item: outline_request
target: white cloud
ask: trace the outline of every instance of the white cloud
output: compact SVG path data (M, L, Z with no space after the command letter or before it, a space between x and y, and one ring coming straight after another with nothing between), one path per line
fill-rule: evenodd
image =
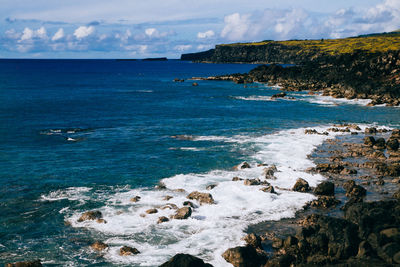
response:
M43 39L47 39L47 32L45 28L43 27L39 28L39 29L35 31L35 37Z
M201 39L210 38L214 36L215 34L215 32L211 30L209 30L205 32L198 32L197 37Z
M177 45L173 48L176 50L182 52L188 50L192 48L192 45Z
M149 28L145 29L145 35L149 38L162 38L167 36L168 34L168 32L160 32L155 28ZM139 38L140 40L140 35Z
M197 46L197 50L208 50L214 47L213 45L206 45L202 44Z
M149 28L145 30L145 34L150 37L157 34L158 33L157 29L153 28Z
M20 41L29 40L33 38L34 36L34 31L31 29L27 27L23 30L23 33L20 39Z
M81 26L74 31L74 35L77 39L81 39L85 38L93 33L94 33L95 29L93 26L85 27L87 26Z
M52 41L56 41L61 39L64 38L65 35L64 30L63 28L59 28L57 32L56 32L52 38Z
M294 32L299 32L299 30L303 27L304 23L308 16L308 15L304 10L300 9L292 9L292 10L286 13L285 16L277 20L277 22L275 26L275 31L280 34L280 38L286 38L292 36Z
M224 19L225 25L221 33L221 37L225 38L232 41L233 40L242 40L245 36L249 29L250 25L249 14L243 15L238 14L240 13L235 13L230 15L224 17Z
M19 39L21 35L20 33L16 32L16 30L14 29L10 29L5 32L5 36L9 39Z

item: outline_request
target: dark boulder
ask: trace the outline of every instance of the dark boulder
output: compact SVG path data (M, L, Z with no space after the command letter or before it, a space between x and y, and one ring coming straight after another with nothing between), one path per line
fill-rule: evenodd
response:
M322 208L329 208L335 206L341 202L338 200L333 196L319 196L317 200L313 200L311 203L312 208L313 207Z
M225 251L222 255L222 256L226 261L230 263L235 267L259 267L266 263L268 259L263 255L259 255L254 247L250 246L246 246L242 247L239 247L231 248Z
M93 250L97 251L101 251L107 249L108 247L108 245L100 241L97 241L90 246Z
M374 137L370 136L366 136L365 138L364 136L363 142L364 140L364 145L369 146L367 147L372 147L375 143L376 142Z
M378 138L373 146L374 149L385 149L386 147L386 143L384 138Z
M387 149L394 151L398 150L399 147L399 143L398 139L391 138L387 141L386 145Z
M98 220L102 219L102 213L99 211L89 211L84 213L83 213L79 219L78 218L78 222L81 222L89 220Z
M204 204L213 204L215 203L213 198L211 194L207 193L203 193L196 191L195 191L191 193L187 196L188 199L195 200L199 201L201 205Z
M124 246L120 248L119 255L122 256L128 256L137 254L141 253L135 248L133 248L128 246Z
M191 216L192 212L192 211L191 207L184 207L182 208L181 208L177 210L175 215L172 217L175 219L180 219L180 220L189 218Z
M212 265L206 263L201 259L188 254L177 254L168 261L159 266L160 267L212 267Z
M295 184L292 189L293 191L302 192L306 192L310 191L310 189L309 185L307 181L301 178L298 178Z
M314 189L314 193L317 195L333 196L334 194L334 183L327 181L325 181L321 183L317 185L318 186Z

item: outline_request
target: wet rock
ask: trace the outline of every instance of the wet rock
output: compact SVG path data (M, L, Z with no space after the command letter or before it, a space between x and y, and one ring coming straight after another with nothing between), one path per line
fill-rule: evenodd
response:
M184 82L185 80L184 79L174 78L174 80L172 81L177 82Z
M362 186L356 185L356 183L352 180L351 180L345 183L344 183L343 187L346 191L346 196L349 198L360 199L366 196L366 190Z
M376 142L374 137L370 136L366 136L365 138L364 136L363 142L364 140L364 145L369 146L367 147L372 147L375 143Z
M231 248L225 251L222 255L222 256L226 261L230 263L235 267L257 267L261 266L266 263L268 259L264 256L258 254L256 249L254 247L250 246L247 246L243 247L239 247Z
M357 174L357 171L355 169L345 168L339 173L342 175L350 175Z
M90 246L93 250L100 251L104 250L108 248L108 245L100 241L97 241Z
M365 130L365 134L376 134L377 133L377 129L374 127L370 127L372 128L366 128Z
M201 259L188 254L177 254L168 261L159 266L160 267L212 267L212 265L206 263Z
M102 219L102 213L99 211L89 211L84 213L83 213L79 219L78 218L78 222L81 222L89 220L97 220Z
M262 184L261 183L260 179L245 179L244 181L244 185L249 186L258 185Z
M310 191L310 189L309 185L307 181L301 178L298 178L295 184L292 189L293 191L302 192L306 192Z
M192 213L192 208L190 207L184 207L182 208L181 208L177 210L175 215L172 217L175 219L180 219L178 220L186 219L190 217Z
M334 194L334 183L327 181L325 181L321 183L317 185L318 186L314 189L314 193L317 195L333 196Z
M32 261L24 261L12 263L5 264L5 267L41 267L42 265L40 260L36 260Z
M165 201L167 201L173 198L173 196L172 196L166 195L168 196L164 196L163 199Z
M140 201L141 197L140 196L137 196L133 197L129 200L132 202L136 202Z
M149 209L145 211L147 214L153 214L158 213L158 210L154 208L150 209Z
M280 98L284 98L287 94L285 92L282 92L275 94L271 96L271 99Z
M172 191L180 193L185 193L186 191L185 190L180 188L181 189L175 189Z
M386 145L387 149L394 151L398 150L399 148L399 143L398 139L394 139L390 138L387 142Z
M276 166L274 165L273 165L269 167L264 169L263 173L265 178L268 179L276 179L275 175L274 177L275 172L277 172L278 171Z
M196 86L200 85L196 82L192 83L192 86Z
M345 168L341 165L337 164L324 163L320 163L322 164L317 164L317 167L316 165L315 169L317 172L326 173L324 172L333 173L339 173Z
M383 179L379 179L373 182L373 183L379 186L381 186L385 184L385 183Z
M207 190L211 190L217 186L219 184L210 184L212 185L208 185L206 188Z
M192 208L195 208L195 205L190 201L184 201L183 204L183 206L188 206Z
M369 243L367 242L369 241L364 241L360 242L357 255L356 257L358 258L369 257L374 253L373 250L373 249Z
M400 189L398 190L393 194L393 198L400 200Z
M213 198L211 194L207 193L203 193L196 191L195 191L191 193L187 196L188 199L195 200L199 201L201 205L204 204L213 204L215 203Z
M400 176L400 165L399 163L389 164L384 164L380 163L382 164L376 164L375 168L378 175L379 174L385 176L396 177Z
M247 243L246 244L255 248L263 249L261 243L261 237L253 233L247 235L241 240L243 240Z
M260 189L262 191L268 193L276 194L274 187L270 185L271 186L264 187Z
M154 187L159 190L163 190L167 189L166 185L162 182L159 183L159 184Z
M140 251L135 248L133 248L128 246L124 246L120 248L119 255L122 256L126 256L135 255L140 253Z
M245 179L243 179L238 177L234 177L233 176L232 181L241 181Z
M165 222L168 222L169 220L170 219L164 216L160 217L159 216L157 223L158 224Z
M378 138L373 146L374 149L385 149L386 147L386 143L384 138Z
M234 167L233 169L236 170L251 168L250 164L246 162L244 162Z
M314 200L310 203L312 207L323 208L330 208L335 206L339 204L341 202L338 200L333 196L319 196L317 200Z

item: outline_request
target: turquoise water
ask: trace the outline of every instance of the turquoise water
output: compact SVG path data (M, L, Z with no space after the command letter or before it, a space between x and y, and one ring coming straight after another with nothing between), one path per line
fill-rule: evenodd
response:
M296 99L272 101L269 97L277 92L277 88L262 84L240 85L229 82L209 81L198 81L199 87L192 86L193 81L173 82L174 78L187 78L249 71L256 65L234 64L199 64L177 61L158 62L97 60L1 60L0 67L0 215L0 264L16 260L40 258L46 265L59 265L82 266L94 264L105 266L113 265L154 266L161 263L175 252L191 252L215 263L219 263L212 251L227 240L226 244L237 244L237 237L226 237L220 228L244 226L257 218L270 219L293 215L277 208L286 204L293 213L298 207L293 202L301 203L311 197L295 194L281 195L277 198L268 196L271 203L277 202L276 208L269 210L261 208L216 216L217 211L201 206L190 221L159 225L153 224L149 216L140 219L141 208L146 209L161 204L151 199L167 194L180 201L185 196L170 192L162 192L152 189L164 177L168 188L184 188L188 191L203 190L205 184L216 182L221 184L212 193L217 202L216 207L224 207L225 201L240 209L241 202L247 209L251 205L239 196L248 188L230 193L236 189L226 182L236 175L231 168L243 161L275 163L284 170L292 160L298 163L297 170L309 164L303 157L305 152L321 142L323 137L308 137L301 135L302 127L324 127L330 124L348 122L399 127L400 108L367 107L360 103L347 102L299 93L289 93ZM75 220L83 211L100 209L108 223L104 225L95 223L79 224ZM132 257L120 257L116 251L122 244L140 247L142 254ZM108 241L110 249L102 255L87 248L96 239ZM134 206L129 200L135 193L143 196L143 206ZM290 185L291 179L283 176L277 182ZM255 167L253 172L238 173L251 177L259 175Z

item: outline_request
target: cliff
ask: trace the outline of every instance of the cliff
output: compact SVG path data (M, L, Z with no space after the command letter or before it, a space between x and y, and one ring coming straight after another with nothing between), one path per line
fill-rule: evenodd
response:
M400 49L400 33L394 32L392 33L377 34L341 39L301 40L279 41L266 41L255 43L242 43L218 45L213 49L204 52L187 54L181 56L181 60L188 60L200 62L229 63L262 63L271 64L275 63L288 64L301 64L312 61L319 61L345 54L352 54L358 51L369 53L385 53L389 51L396 51Z

